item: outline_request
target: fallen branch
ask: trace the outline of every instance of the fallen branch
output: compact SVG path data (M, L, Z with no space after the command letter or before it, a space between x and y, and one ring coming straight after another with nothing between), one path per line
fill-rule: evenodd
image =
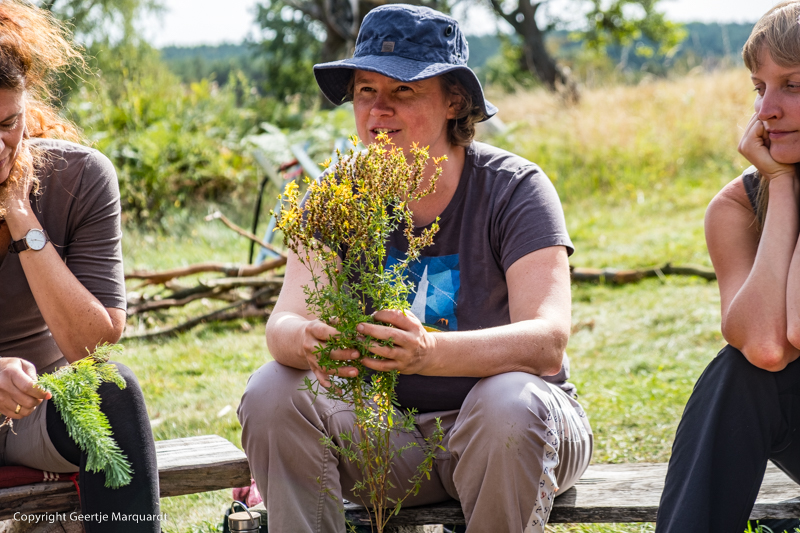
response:
M268 243L232 222L219 211L217 211L205 217L204 221L209 221L217 219L223 222L228 227L240 235L249 239L257 244L276 253L285 258L285 254L284 254Z
M144 285L148 285L165 283L175 278L206 272L219 272L231 277L251 277L282 266L286 264L286 256L265 261L258 265L234 265L217 262L209 262L196 264L164 271L134 271L126 274L125 279L138 279L145 280Z
M131 339L150 339L158 337L173 336L189 330L200 324L212 321L227 321L241 318L256 317L268 317L271 312L269 308L257 307L266 304L260 298L272 296L272 287L270 287L256 292L251 298L241 300L231 305L191 319L170 328L134 334L125 334L122 338Z
M214 289L197 292L182 298L169 297L169 298L146 300L140 303L133 304L129 302L127 313L128 317L151 311L162 310L174 307L182 307L194 301L205 298L209 298L227 301L237 301L240 299L234 295L229 294L226 289Z
M132 316L150 311L162 310L174 307L181 307L200 299L209 298L231 302L239 301L243 297L229 292L235 289L244 287L251 288L258 288L271 287L277 294L282 286L282 278L247 277L249 278L222 278L202 281L195 287L183 287L164 298L160 294L150 298L131 298L128 302L127 316Z
M623 284L636 282L646 278L655 277L662 278L666 275L698 276L710 281L717 279L714 270L698 266L672 266L669 262L662 266L645 269L634 269L622 270L609 268L605 269L599 269L575 267L570 267L572 281L579 282L601 282L613 284Z

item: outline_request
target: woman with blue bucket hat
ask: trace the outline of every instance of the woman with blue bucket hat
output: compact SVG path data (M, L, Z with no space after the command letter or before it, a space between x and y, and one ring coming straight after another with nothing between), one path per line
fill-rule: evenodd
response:
M441 418L446 451L438 454L431 477L403 507L457 499L462 505L469 532L543 532L556 494L571 488L589 464L592 448L591 428L568 379L568 361L564 352L570 332L570 281L568 257L573 251L556 191L539 166L510 153L473 140L476 123L492 117L498 110L485 99L479 80L467 65L468 46L456 20L428 8L393 3L372 10L363 21L352 58L314 66L315 76L325 96L336 104L352 100L359 138L369 144L382 132L407 153L413 142L429 147L431 157L448 156L435 191L412 207L416 227L425 227L440 218L435 242L410 269L417 288L409 312L377 310L375 320L393 325L361 324L362 332L380 339L393 338L394 347L372 350L385 359L365 359L364 365L377 371L398 370L401 375L397 393L401 409L417 408L416 433L397 434L397 446L431 435L436 417ZM308 313L302 287L311 283L310 274L296 257L289 257L283 289L267 325L267 343L274 360L260 368L249 380L239 411L243 444L257 485L266 502L270 530L281 532L345 532L341 498L359 501L351 491L361 474L356 466L335 456L319 439L353 431L354 415L349 406L300 390L305 376L328 386L331 376L319 368L313 350L337 331ZM393 465L395 497L402 495L422 456L419 446L404 453ZM401 230L389 236L390 256L403 257L407 244ZM339 359L355 359L356 351L339 350ZM422 323L434 323L443 331L427 332ZM354 368L345 368L339 374L354 377Z

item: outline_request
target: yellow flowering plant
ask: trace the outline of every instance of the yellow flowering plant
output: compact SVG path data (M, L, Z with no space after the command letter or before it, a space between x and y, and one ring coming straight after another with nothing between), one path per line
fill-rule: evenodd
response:
M432 193L442 171L441 164L445 158L430 158L427 149L414 145L407 154L393 144L386 134L382 134L364 150L338 156L338 162L331 166L329 161L323 165L329 168L318 181L310 182L304 200L296 184L290 184L284 193L277 226L283 232L285 242L312 274L312 284L304 287L307 308L320 320L336 328L340 334L329 339L316 353L321 369L330 370L350 365L358 369L358 377L335 378L333 387L322 389L318 382L305 378L305 390L352 404L356 417L354 432L338 436L341 443L337 445L330 437L322 440L335 453L359 466L364 479L353 490L372 511L372 518L378 532L382 532L389 519L400 510L403 500L418 491L423 478L429 476L436 450L441 449L441 426L426 443L423 460L404 495L390 499L392 461L416 443L395 450L390 437L393 432L414 430L414 411L399 413L395 391L399 372L372 372L360 362L363 357L377 357L368 350L373 342L391 346L391 340L383 341L356 333L358 323L376 323L367 310L395 309L406 311L410 308L408 297L413 288L406 275L409 263L417 259L422 249L431 244L438 229L438 220L416 235L409 204ZM386 242L391 232L401 227L409 244L405 259L386 267ZM331 351L345 348L359 350L359 360L341 361L330 357ZM430 179L425 182L430 161L434 167ZM354 147L359 143L357 137L350 137Z

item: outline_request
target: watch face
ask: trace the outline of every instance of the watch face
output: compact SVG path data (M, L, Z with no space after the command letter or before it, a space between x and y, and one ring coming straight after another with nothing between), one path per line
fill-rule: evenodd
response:
M40 230L33 229L29 231L25 238L28 245L31 249L38 251L43 249L46 245L47 241L45 234Z

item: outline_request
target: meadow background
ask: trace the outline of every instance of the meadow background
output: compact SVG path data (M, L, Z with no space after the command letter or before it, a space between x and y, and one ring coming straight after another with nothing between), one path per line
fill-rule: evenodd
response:
M558 188L576 251L570 260L573 266L627 268L646 267L664 263L710 265L703 238L704 209L717 191L747 166L736 150L738 138L751 113L752 97L748 73L742 68L643 81L635 85L611 85L586 89L581 104L565 107L558 98L541 90L490 94L509 130L485 139L540 163ZM629 285L573 284L573 332L568 349L581 401L590 416L596 439L595 463L666 461L680 415L696 378L724 343L719 330L719 300L716 282L673 276ZM265 346L262 322L240 322L199 328L173 339L157 341L126 341L123 361L135 370L145 391L156 440L215 433L239 445L241 431L234 412L249 374L271 358ZM129 222L123 242L126 269L161 269L210 260L245 262L249 243L221 225L202 221L202 208L167 213L161 226L154 230ZM230 490L163 500L163 509L171 517L167 532L215 531L231 498ZM551 531L650 531L653 524L549 526ZM209 210L221 206L238 217L237 223L248 226L253 198L206 206ZM347 129L346 118L335 118Z

